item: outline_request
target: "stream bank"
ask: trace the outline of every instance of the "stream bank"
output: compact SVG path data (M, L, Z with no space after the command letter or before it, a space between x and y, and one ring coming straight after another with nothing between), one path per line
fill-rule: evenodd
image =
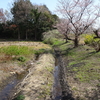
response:
M28 73L28 76L31 71L29 70L33 69L36 64L36 61L34 53L29 58L27 61L28 62L23 62L23 64L18 64L21 63L16 60L13 61L12 58L15 57L14 55L10 56L2 54L0 57L0 88L1 86L0 91L1 89L0 94L1 95L3 96L3 94L5 98L6 96L6 99L4 99L0 98L0 100L11 100L14 98L11 98L17 94L16 87L20 85L15 86L17 85L15 84L20 84L20 81L21 83L24 79L25 78L26 78ZM12 42L14 41L9 42L5 41L7 42L0 42L0 47L4 47L14 45L22 46L26 46L31 47L37 51L42 49L45 50L43 49L49 50L47 49L51 50L51 47L43 43L39 42L16 42L18 41ZM8 91L5 90L9 90L7 89L10 88L9 91L10 91L14 92L12 93L9 92L10 95L8 95ZM18 88L17 90L19 90ZM7 93L7 97L6 95Z
M20 84L17 85L17 90L16 94L19 94L23 95L26 98L23 100L34 100L32 99L37 100L51 100L51 92L54 78L53 80L53 72L55 64L55 59L52 54L47 53L49 54L44 54L40 55L38 60L35 63L33 68L32 66L29 70L29 73ZM18 95L14 96L16 97Z
M35 60L32 60L32 59L23 65L19 67L17 66L13 68L16 68L9 73L8 71L9 75L8 73L9 76L4 80L2 80L2 82L0 92L0 100L12 100L13 96L13 94L14 96L16 92L16 88L15 88L17 84L21 82L28 73L29 68L34 66L34 64ZM14 65L13 63L12 65Z

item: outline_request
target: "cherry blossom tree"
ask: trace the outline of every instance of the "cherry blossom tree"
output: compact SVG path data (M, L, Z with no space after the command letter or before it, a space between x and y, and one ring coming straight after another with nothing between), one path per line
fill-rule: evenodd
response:
M72 40L74 42L74 46L77 47L79 43L79 36L85 32L93 23L94 25L95 20L99 17L100 9L98 6L95 6L92 0L58 0L59 5L57 7L57 12L58 12L62 15L65 20L66 18L66 21L60 22L57 26L61 33L63 33L66 38L67 39ZM70 31L74 34L74 39L69 38L68 35ZM59 28L60 25L60 30Z
M68 40L72 40L69 36L70 30L70 26L71 28L70 23L68 20L64 19L60 19L58 23L57 23L55 27L56 27L61 34L63 34L63 35L66 40L66 44L68 41Z

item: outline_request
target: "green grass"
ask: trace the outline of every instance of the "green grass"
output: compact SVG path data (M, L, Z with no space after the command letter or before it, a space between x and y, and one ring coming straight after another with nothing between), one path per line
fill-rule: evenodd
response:
M75 79L79 80L81 82L90 82L92 80L99 80L100 78L100 66L99 68L100 64L100 52L96 52L93 48L85 45L86 46L80 46L76 48L74 48L73 49L72 44L70 41L69 43L62 45L59 47L61 49L62 53L64 56L65 57L67 57L69 62L68 66L67 66L69 70L71 70L72 73L73 71Z
M94 61L93 63L89 62L90 63L85 63L85 65L80 65L82 66L72 68L73 71L76 72L75 76L79 81L84 82L88 82L92 80L96 80L100 79L100 71L98 69L100 68L98 67L94 67L94 63L93 65ZM98 70L99 71L97 71L97 70Z
M37 50L34 50L34 53L37 55L39 55L47 51L45 50L47 49L41 49Z
M49 44L53 46L61 45L61 44L65 42L60 39L54 38L48 38L44 40L43 43Z
M2 55L6 55L4 56L7 57L5 56L10 57L5 61L9 60L7 61L11 60L9 61L15 61L15 60L19 61L20 64L20 62L23 63L28 60L30 60L28 59L32 56L30 55L34 55L34 48L33 47L23 46L11 45L13 46L9 46L1 47L0 49L0 53L1 57ZM10 58L11 58L11 59L10 60Z
M32 49L26 46L20 46L12 45L14 46L1 47L0 49L0 53L4 53L4 54L12 56L13 55L17 55L15 56L22 55L29 55L33 52Z
M13 100L24 100L25 98L25 96L24 95L20 95L18 96Z
M32 55L35 56L33 55L39 56L40 54L47 53L52 53L53 52L52 49L48 48L43 47L45 48L43 49L37 49L34 47L23 46L11 45L13 46L9 46L1 47L0 49L0 53L1 55L5 55L6 57L6 55L10 57L11 58L13 59L11 60L17 60L21 62L22 63L23 61L23 63L28 60L29 60Z
M47 48L43 49L34 50L34 54L38 56L41 54L46 53L53 53L53 50L51 49L45 49Z

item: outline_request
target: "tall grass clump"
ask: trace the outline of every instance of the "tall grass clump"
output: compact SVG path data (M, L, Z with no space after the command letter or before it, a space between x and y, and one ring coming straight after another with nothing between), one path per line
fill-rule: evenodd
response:
M12 56L13 55L17 56L20 55L30 55L32 53L32 49L28 48L30 47L25 46L21 46L11 45L13 46L1 47L0 49L0 53L4 53L4 54Z

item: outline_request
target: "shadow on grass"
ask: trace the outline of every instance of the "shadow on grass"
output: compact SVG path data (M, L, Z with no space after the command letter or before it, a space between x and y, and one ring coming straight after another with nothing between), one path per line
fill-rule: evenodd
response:
M92 51L94 52L90 52L85 55L83 55L83 57L79 60L84 60L90 57L91 57L97 53L96 51Z
M65 56L72 55L73 55L73 51L71 51L75 48L69 48L65 50L64 50L61 52L62 56L67 55Z
M60 48L58 47L67 43L65 42L63 43L62 43L55 45L51 46L54 48Z
M61 51L62 56L76 56L76 59L79 58L79 60L84 60L88 58L93 56L99 52L94 51L93 50L91 51L90 49L88 52L87 50L80 50L80 48L77 47L78 48L71 47L66 49L66 50L63 50ZM80 51L78 52L78 50ZM82 49L82 48L81 48ZM84 48L83 49L84 49ZM80 53L79 53L80 52Z

